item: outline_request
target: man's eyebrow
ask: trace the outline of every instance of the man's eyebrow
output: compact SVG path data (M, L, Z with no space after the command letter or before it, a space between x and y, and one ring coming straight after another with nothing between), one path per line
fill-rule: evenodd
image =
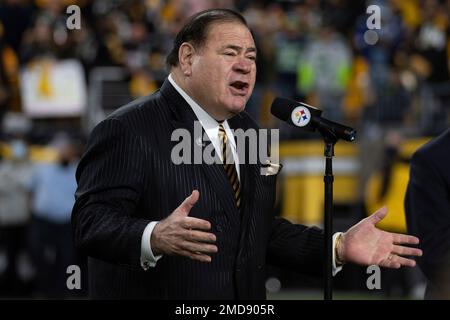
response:
M230 49L238 51L236 52L241 52L243 48L241 46L229 44L230 45L225 45L221 47L221 50ZM255 47L250 47L246 49L246 53L253 52L255 52L256 54L257 51Z

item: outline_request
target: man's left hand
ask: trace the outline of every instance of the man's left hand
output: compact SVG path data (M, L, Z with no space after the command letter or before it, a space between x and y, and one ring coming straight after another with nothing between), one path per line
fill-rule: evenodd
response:
M387 208L383 207L370 216L362 220L347 231L342 236L340 244L337 249L338 258L342 261L363 265L378 265L383 267L399 269L402 266L414 267L417 262L404 256L422 256L422 250L403 245L410 244L414 245L420 243L417 237L401 234L392 233L380 230L375 225L385 217L387 213Z

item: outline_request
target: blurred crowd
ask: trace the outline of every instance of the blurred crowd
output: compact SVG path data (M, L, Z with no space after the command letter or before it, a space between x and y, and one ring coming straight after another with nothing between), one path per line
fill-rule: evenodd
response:
M187 18L194 13L210 7L227 7L238 9L247 19L254 33L258 48L258 77L254 95L246 109L266 125L271 125L267 107L274 95L302 99L324 110L330 118L356 125L373 122L385 125L419 125L419 129L426 132L436 130L436 121L441 126L445 125L447 110L441 106L448 104L450 51L449 29L450 0L405 1L395 0L352 1L346 0L258 1L234 0L94 0L4 0L0 6L0 48L2 52L0 66L0 114L10 110L20 110L20 89L17 81L20 68L41 59L60 59L75 58L83 64L87 77L92 69L99 66L121 66L129 72L129 92L135 97L149 94L156 89L167 74L165 56L171 48L174 36ZM365 9L372 4L379 6L381 22L373 40L367 34L369 14ZM81 29L69 30L66 25L69 14L65 10L74 3L81 9ZM427 98L433 106L424 108L422 99Z
M64 132L54 135L47 148L54 154L52 161L44 162L32 162L30 156L30 148L22 135L16 132L10 141L10 149L8 157L1 160L0 167L0 295L10 298L21 297L52 298L62 298L72 296L66 286L67 267L71 265L78 265L83 262L78 258L73 246L70 219L71 212L74 202L74 195L76 188L75 172L80 150L79 145Z
M43 297L64 295L54 283L63 283L62 266L77 259L70 249L69 220L75 185L74 170L78 153L66 145L73 137L61 137L57 119L32 121L31 127L24 130L8 127L6 116L10 113L23 113L20 79L21 69L40 62L76 59L84 68L86 85L89 89L91 70L104 66L122 67L128 74L126 85L131 98L148 95L157 89L167 75L165 60L177 32L189 16L201 10L213 7L235 8L245 16L254 34L258 50L256 87L246 109L265 127L281 127L282 139L305 138L300 133L285 127L269 115L270 105L275 95L301 100L323 109L328 118L354 126L369 139L378 139L383 130L392 128L417 135L433 135L448 127L450 120L450 0L375 0L371 1L327 0L272 1L226 0L2 0L0 4L0 120L5 124L0 130L0 139L8 143L12 152L0 162L0 236L7 258L0 261L0 292L17 293L27 288L23 281L28 278L32 284L31 292ZM51 146L58 154L57 160L41 166L28 161L26 144L34 141ZM370 14L365 11L372 3L380 8L380 28L369 35L367 23ZM68 30L67 21L70 14L65 11L69 5L77 5L81 10L81 29ZM30 270L21 270L15 265L22 251L28 252L24 259L29 259ZM83 116L76 120L76 135L83 136ZM43 125L50 133L36 139Z

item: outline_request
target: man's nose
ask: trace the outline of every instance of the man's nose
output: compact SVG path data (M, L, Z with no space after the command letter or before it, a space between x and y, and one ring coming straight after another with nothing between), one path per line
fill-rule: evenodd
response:
M239 58L239 59L233 66L233 70L244 74L250 73L251 69L251 62L247 60L249 59L243 58Z

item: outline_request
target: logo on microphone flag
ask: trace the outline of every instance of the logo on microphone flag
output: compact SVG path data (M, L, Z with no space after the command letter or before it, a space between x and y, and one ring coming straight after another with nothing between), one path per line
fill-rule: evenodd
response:
M298 126L299 127L303 127L307 125L310 121L311 120L311 116L310 112L307 108L302 106L295 107L291 114L291 119L294 125Z

